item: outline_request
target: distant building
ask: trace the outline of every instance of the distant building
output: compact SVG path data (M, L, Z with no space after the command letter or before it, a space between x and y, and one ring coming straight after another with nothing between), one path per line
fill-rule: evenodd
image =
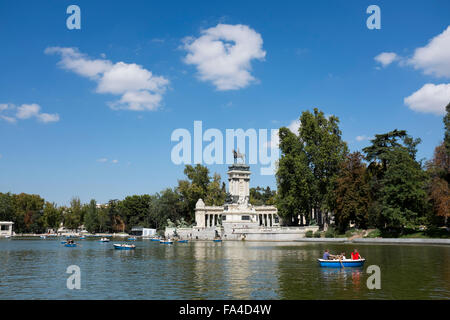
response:
M190 228L172 227L165 228L165 236L177 236L183 239L204 240L208 240L219 238L226 240L285 241L297 240L303 238L307 231L317 231L318 227L314 226L282 227L278 212L276 207L271 205L256 206L249 203L250 193L250 169L249 165L236 163L228 167L228 183L229 194L223 206L206 206L203 200L199 199L196 204L195 211L195 219L196 225Z
M133 227L131 230L130 234L137 236L148 237L154 236L156 233L156 229L139 227Z
M13 225L14 223L10 221L0 221L0 237L11 236L13 235Z
M245 164L235 164L230 166L228 171L229 191L231 198L227 199L226 203L222 206L205 206L203 200L199 199L196 205L195 214L196 227L205 228L220 226L224 228L226 234L234 228L249 228L272 227L279 226L279 218L277 214L277 208L274 206L254 206L249 203L250 193L250 167Z

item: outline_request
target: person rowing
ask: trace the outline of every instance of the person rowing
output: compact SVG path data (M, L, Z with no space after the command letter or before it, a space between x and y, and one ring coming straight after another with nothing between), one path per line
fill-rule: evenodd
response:
M334 255L330 254L328 249L326 249L323 255L323 260L336 260L340 257L338 255Z
M362 258L357 250L358 249L354 249L354 252L351 253L351 256L352 260L357 260L362 259Z

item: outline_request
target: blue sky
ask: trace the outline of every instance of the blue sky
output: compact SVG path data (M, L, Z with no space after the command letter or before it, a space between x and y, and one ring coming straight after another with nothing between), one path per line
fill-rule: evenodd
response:
M418 158L429 158L444 136L440 101L449 101L450 56L449 1L443 1L144 1L17 1L0 2L0 192L35 193L59 204L67 204L72 196L79 196L83 202L95 197L100 203L134 194L153 193L175 185L183 176L183 166L171 163L171 150L177 144L169 139L176 128L185 128L192 132L194 120L202 120L204 129L275 128L291 125L303 111L315 107L340 118L343 136L352 151L368 146L368 137L397 128L423 140L418 152ZM218 57L209 64L203 58L209 51L215 32L243 39L234 57ZM77 4L81 10L81 31L66 28L67 6ZM121 66L145 77L141 81L106 78L106 73ZM368 30L366 9L373 3L381 8L381 29ZM275 176L260 176L259 165L254 165L251 185L276 186ZM226 175L226 165L211 165L210 171ZM100 64L104 73L93 71ZM194 57L189 61L185 59L189 53ZM233 41L226 40L226 45L233 45Z

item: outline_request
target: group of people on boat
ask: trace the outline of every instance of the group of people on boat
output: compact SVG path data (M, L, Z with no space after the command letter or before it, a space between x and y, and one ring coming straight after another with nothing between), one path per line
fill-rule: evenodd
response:
M330 254L328 249L326 249L323 255L323 260L346 260L345 252L340 253L342 254L336 255ZM355 248L353 252L351 252L351 259L354 260L358 260L362 258L357 250Z

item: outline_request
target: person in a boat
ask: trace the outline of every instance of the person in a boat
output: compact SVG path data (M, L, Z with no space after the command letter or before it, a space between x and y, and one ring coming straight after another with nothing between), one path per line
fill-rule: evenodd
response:
M342 252L339 257L340 257L341 260L345 260L346 259L345 254L345 252Z
M329 260L330 258L330 254L328 249L326 249L323 255L323 260Z
M352 260L356 260L361 259L361 257L358 252L357 249L354 249L354 252L351 253Z

